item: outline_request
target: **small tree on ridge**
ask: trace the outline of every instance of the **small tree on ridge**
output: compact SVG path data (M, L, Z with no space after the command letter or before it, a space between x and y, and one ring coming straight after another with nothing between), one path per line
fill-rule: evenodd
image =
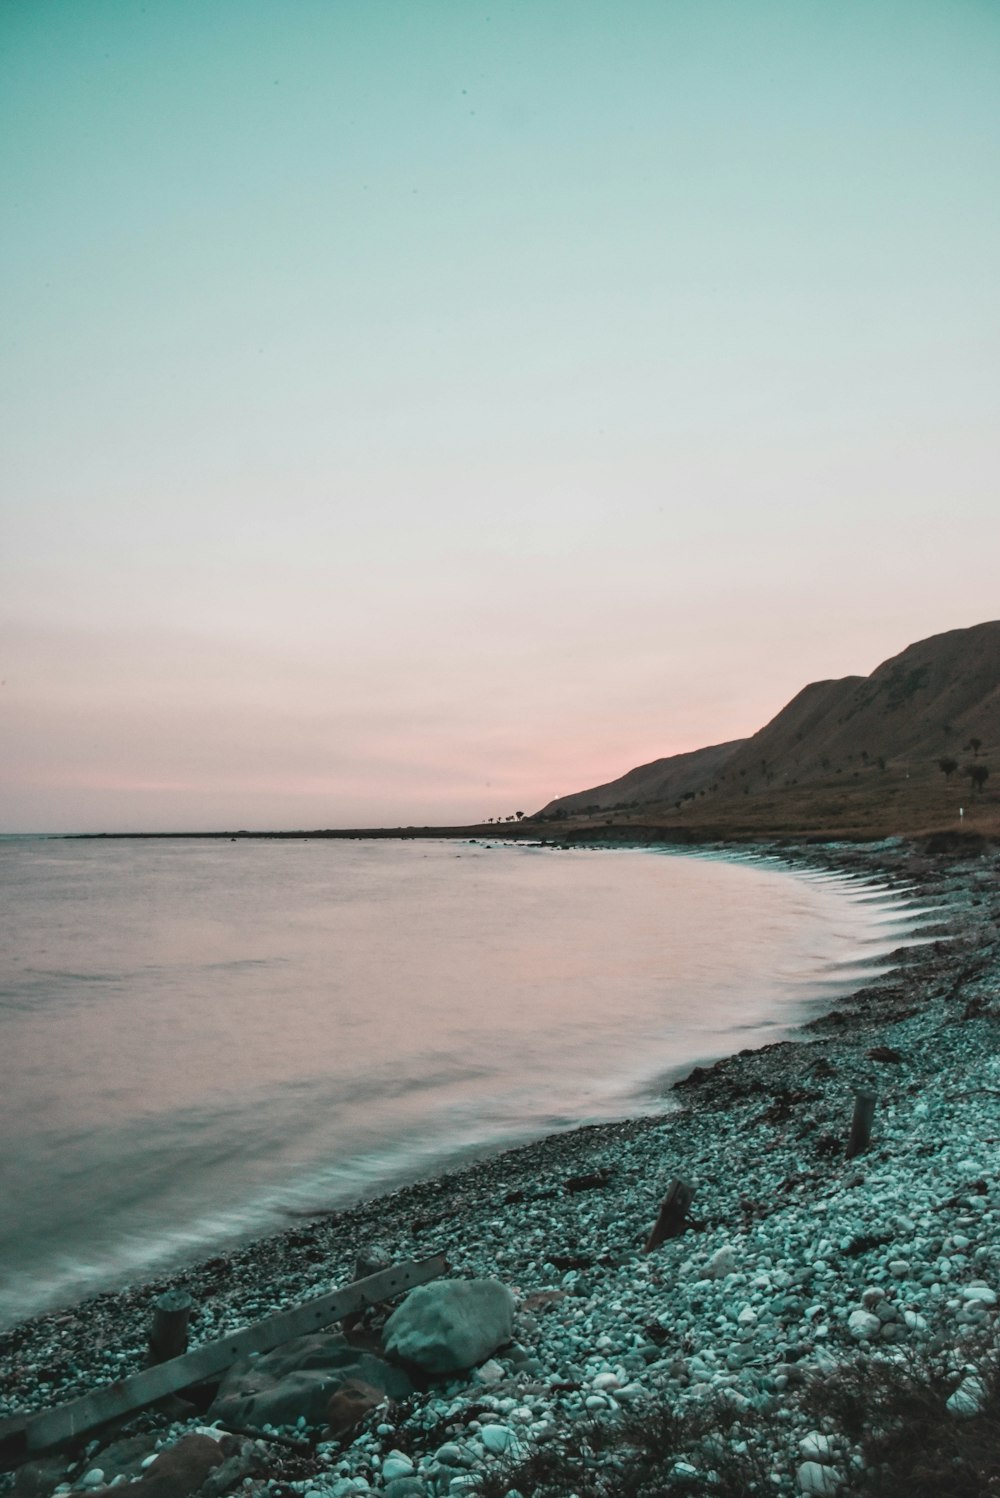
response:
M964 774L968 776L976 790L981 792L984 784L989 775L989 770L987 766L977 763L965 767Z

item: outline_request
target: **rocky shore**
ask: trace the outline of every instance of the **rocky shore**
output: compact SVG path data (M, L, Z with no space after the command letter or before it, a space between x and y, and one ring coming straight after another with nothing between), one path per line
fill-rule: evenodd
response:
M245 1402L212 1388L139 1414L124 1428L19 1467L0 1481L24 1496L136 1485L137 1498L301 1493L319 1498L374 1491L396 1498L430 1498L473 1491L597 1495L755 1491L827 1494L876 1491L863 1418L852 1420L842 1370L910 1367L937 1357L947 1417L965 1432L997 1418L995 1394L983 1370L1000 1292L1000 850L943 840L769 850L791 862L879 882L932 912L919 943L900 949L894 968L789 1041L730 1058L679 1083L664 1115L575 1130L314 1221L167 1278L34 1319L0 1338L0 1417L48 1408L142 1367L153 1301L170 1287L193 1295L192 1346L356 1278L356 1264L447 1255L454 1280L491 1281L477 1330L459 1366L430 1367L411 1338L381 1331L389 1306L274 1376L275 1390L293 1374L312 1399L322 1372L322 1403ZM685 1231L646 1254L643 1246L668 1184L678 1177L695 1190ZM878 1094L871 1146L861 1155L844 1159L855 1091L862 1087Z

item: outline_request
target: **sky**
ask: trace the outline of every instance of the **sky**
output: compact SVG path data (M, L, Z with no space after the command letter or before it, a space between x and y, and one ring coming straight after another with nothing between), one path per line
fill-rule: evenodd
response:
M452 823L531 810L651 759L754 733L809 680L868 672L915 640L1000 616L1000 275L1000 5L994 0L139 0L5 0L0 9L0 300L0 832L329 827Z

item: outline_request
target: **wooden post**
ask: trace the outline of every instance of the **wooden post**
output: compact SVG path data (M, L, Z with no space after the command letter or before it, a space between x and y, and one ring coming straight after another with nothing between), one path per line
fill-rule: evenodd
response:
M872 1124L874 1117L877 1095L872 1089L856 1089L854 1111L849 1139L846 1151L846 1158L851 1159L868 1149L870 1141Z
M194 1304L190 1295L184 1290L170 1290L162 1294L155 1303L148 1344L147 1366L154 1366L186 1352L188 1340L188 1322Z
M366 1247L357 1254L355 1260L354 1277L356 1281L377 1273L389 1267L392 1261L385 1256L385 1251L378 1245ZM343 1333L348 1336L362 1324L364 1317L364 1309L347 1314L340 1323Z
M693 1188L678 1178L670 1182L667 1193L662 1202L657 1220L650 1233L643 1251L648 1254L666 1240L680 1235L684 1231L686 1224L685 1219L694 1194Z

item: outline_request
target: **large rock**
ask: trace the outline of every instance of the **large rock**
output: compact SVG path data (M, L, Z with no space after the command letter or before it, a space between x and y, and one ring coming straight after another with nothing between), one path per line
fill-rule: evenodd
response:
M384 1331L384 1345L390 1354L428 1373L443 1374L473 1367L487 1358L500 1346L510 1341L513 1334L514 1301L510 1291L496 1279L442 1280L415 1288L387 1322Z
M162 1450L155 1461L143 1474L132 1490L143 1498L186 1498L198 1492L214 1470L225 1462L225 1450L220 1443L203 1434L193 1434L184 1437L173 1446ZM117 1486L103 1490L109 1493L118 1491Z
M360 1380L350 1378L331 1397L328 1404L326 1415L329 1432L334 1437L341 1438L357 1427L372 1410L378 1408L386 1397L383 1391Z
M206 1417L237 1428L294 1425L301 1416L311 1425L325 1425L331 1396L348 1382L360 1382L398 1400L407 1397L414 1389L406 1374L377 1357L350 1346L343 1334L329 1333L296 1338L264 1356L242 1359L229 1370Z

